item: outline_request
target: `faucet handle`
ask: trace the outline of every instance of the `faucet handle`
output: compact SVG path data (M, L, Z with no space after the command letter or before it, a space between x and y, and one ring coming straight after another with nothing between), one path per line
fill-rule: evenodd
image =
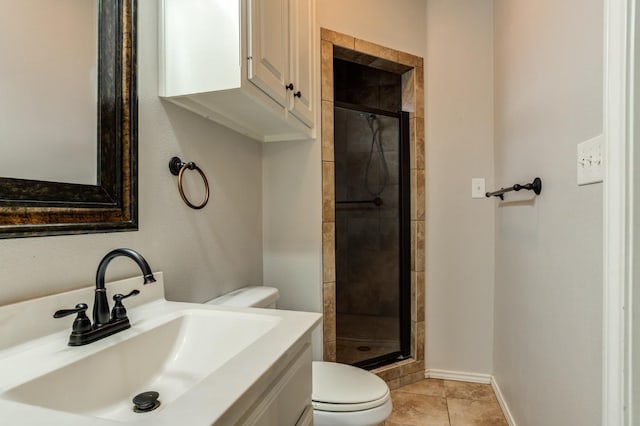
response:
M73 333L83 333L92 330L91 322L85 313L88 308L87 304L83 303L78 303L74 309L65 309L56 311L53 316L55 318L60 318L77 313L77 316L73 323L72 330Z
M122 299L137 295L141 292L140 291L136 289L135 289L126 295L123 295L118 293L113 296L113 300L117 303L121 303Z
M111 313L111 321L115 321L127 318L127 313L126 309L122 303L122 300L129 297L137 295L141 292L135 289L126 295L120 294L114 294L113 299L115 303Z

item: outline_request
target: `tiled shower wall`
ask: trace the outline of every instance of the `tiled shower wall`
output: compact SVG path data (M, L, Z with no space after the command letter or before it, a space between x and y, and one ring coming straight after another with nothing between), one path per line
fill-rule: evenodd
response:
M377 196L382 200L382 205L366 204L338 204L336 211L336 272L341 282L336 287L336 313L390 317L399 317L399 270L398 257L400 246L398 199L400 190L398 177L399 143L398 137L399 129L397 118L378 115L374 122L376 137L382 146L383 155L376 149L367 120L356 111L336 108L334 112L335 140L335 186L336 200L344 201L369 200Z
M402 110L402 85L401 76L398 74L340 59L334 59L334 94L336 102L344 102L387 111L396 112Z
M375 121L369 124L366 115L354 110L335 107L334 112L334 148L336 200L346 201L367 200L379 196L383 201L382 205L364 204L338 204L336 210L336 271L340 284L336 286L336 312L346 314L391 317L399 317L399 267L398 164L399 158L398 119L377 114ZM402 109L402 80L398 74L340 59L334 59L334 101L347 103L356 106L396 112ZM359 337L345 335L338 328L336 337ZM376 143L382 144L383 154L379 153ZM377 131L375 143L373 139L373 131ZM396 331L390 338L398 338Z
M424 321L425 257L425 206L424 167L425 163L424 112L424 71L422 58L322 28L321 32L322 134L323 218L323 244L324 360L336 361L336 275L335 230L336 225L334 175L336 166L334 156L334 57L402 75L402 110L410 112L411 166L411 358L373 371L387 382L392 389L424 379L425 327Z

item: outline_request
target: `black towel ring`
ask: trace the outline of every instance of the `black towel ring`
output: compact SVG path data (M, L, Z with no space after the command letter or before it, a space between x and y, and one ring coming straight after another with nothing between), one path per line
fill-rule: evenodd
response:
M187 205L193 209L202 209L208 203L210 191L208 181L203 171L193 162L184 163L179 157L173 157L169 163L169 169L174 176L178 176L178 188L181 198ZM187 170L196 170L200 175L203 180L205 187L205 195L204 199L200 205L194 205L189 201L184 193L182 180L184 172Z

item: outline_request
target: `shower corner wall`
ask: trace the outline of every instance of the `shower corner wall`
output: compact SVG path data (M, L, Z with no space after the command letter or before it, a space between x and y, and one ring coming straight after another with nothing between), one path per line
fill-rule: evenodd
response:
M336 324L336 255L335 251L336 237L335 191L334 124L334 57L402 74L402 109L410 112L411 251L411 342L410 357L372 371L385 380L392 389L424 379L425 361L425 314L424 310L425 280L425 175L424 96L423 58L378 45L326 29L321 29L321 74L322 131L323 251L323 266L324 360L335 361L337 349Z

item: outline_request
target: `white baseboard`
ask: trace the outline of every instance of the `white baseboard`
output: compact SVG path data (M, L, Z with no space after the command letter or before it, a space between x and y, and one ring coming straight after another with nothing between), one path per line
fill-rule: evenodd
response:
M469 373L444 370L428 369L425 372L425 378L431 378L448 380L469 382L474 383L491 384L492 380L492 376L487 374Z
M517 425L509 409L505 399L494 376L488 374L484 374L461 372L444 370L428 369L425 372L425 378L429 378L476 383L486 384L490 384L492 387L506 420L510 426L517 426Z
M509 426L517 426L515 421L510 411L498 384L495 377L491 376L491 384L497 399L501 407L506 420Z

